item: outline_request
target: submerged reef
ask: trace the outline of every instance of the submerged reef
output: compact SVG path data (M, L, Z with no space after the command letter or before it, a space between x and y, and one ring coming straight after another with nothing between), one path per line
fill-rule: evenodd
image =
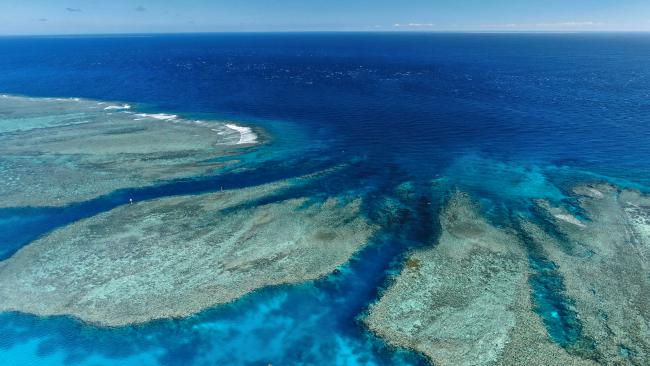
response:
M575 186L567 200L554 203L540 199L533 202L532 216L513 211L503 226L493 224L481 215L479 207L465 193L455 192L440 213L441 235L435 244L413 251L407 258L401 271L375 304L371 305L364 321L372 331L392 344L416 350L426 355L436 365L650 365L650 211L650 198L637 191L620 189L607 183Z
M547 336L543 323L534 311L531 302L527 250L514 230L495 226L482 217L479 206L465 193L455 191L440 214L441 234L437 244L415 250L408 256L402 271L377 302L371 306L364 321L372 331L394 345L415 350L424 354L436 365L588 365L593 363L570 354Z
M223 161L217 162L216 158L233 155L256 142L255 135L250 128L221 122L186 120L173 115L135 113L126 105L75 99L33 98L2 96L0 100L0 176L0 207L35 206L62 206L91 199L124 188L150 186L159 181L194 177L211 173L225 165Z
M544 223L552 228L556 235L550 235L546 227L529 223L523 226L524 230L557 266L558 273L563 277L567 295L572 299L581 323L583 336L592 340L592 357L600 363L607 365L650 365L650 261L650 198L632 190L622 190L608 184L593 184L574 187L573 192L580 209L580 216L544 201L538 201L537 206L545 219Z
M41 316L68 315L100 326L122 326L166 318L186 317L214 305L228 303L263 287L312 281L334 272L369 242L400 243L384 255L394 262L382 274L391 278L362 319L369 330L392 345L418 351L436 365L650 365L650 196L604 183L575 185L575 179L558 188L542 172L476 157L461 160L434 181L396 181L397 170L384 172L387 182L378 183L374 169L324 164L297 173L289 163L283 168L291 173L276 174L243 164L236 167L266 179L248 181L244 188L215 192L218 187L193 191L167 191L127 205L122 197L85 215L74 213L21 242L15 248L28 244L0 263L0 311L24 312ZM0 96L0 209L8 209L6 227L12 224L12 209L38 213L36 205L58 212L121 189L160 188L165 184L194 184L238 158L244 149L258 144L253 129L229 123L186 120L173 115L134 113L129 105L83 100ZM393 272L397 253L405 255L400 272ZM491 205L487 210L455 184Z
M40 315L71 315L88 322L108 326L118 326L171 317L184 317L216 304L227 303L264 286L304 282L329 274L365 245L376 230L360 211L361 200L355 197L299 198L283 196L286 190L317 178L308 176L239 190L166 198L126 205L59 229L28 245L0 264L0 310L25 312Z

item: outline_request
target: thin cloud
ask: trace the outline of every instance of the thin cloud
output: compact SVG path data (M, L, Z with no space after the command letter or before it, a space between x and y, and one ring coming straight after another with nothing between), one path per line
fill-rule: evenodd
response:
M76 8L66 7L65 10L69 12L82 12L82 9L80 8Z
M46 18L38 18L36 19L35 20L35 21L40 22L46 22L49 20Z
M141 6L136 7L135 10L135 11L140 12L144 12L148 10L144 7L140 5Z
M540 23L536 24L537 26L542 27L584 27L593 26L604 25L604 23L589 21L566 21L568 22L546 23Z
M392 27L401 28L422 28L433 27L436 25L432 23L410 23L406 24L396 23L392 25L394 26Z
M564 22L551 22L529 23L512 23L490 26L490 28L498 28L521 29L544 28L552 28L556 29L561 28L583 28L602 26L607 24L602 22L586 21L566 21Z

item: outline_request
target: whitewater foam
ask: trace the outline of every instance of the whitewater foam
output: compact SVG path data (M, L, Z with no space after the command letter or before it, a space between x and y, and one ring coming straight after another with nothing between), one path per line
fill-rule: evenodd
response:
M125 104L121 105L111 105L104 108L104 110L126 110L131 109L131 106L128 104Z
M240 138L237 144L246 144L255 143L257 140L257 136L250 127L241 126L230 123L224 125L225 126L240 133Z
M200 126L210 128L212 131L222 135L223 131L213 128L215 124L200 120L188 121L183 119L179 119L178 115L159 113L154 114L144 113L138 113L134 115L136 121L150 118L167 121L176 122L192 122ZM229 129L236 131L240 134L239 141L235 144L254 144L257 140L257 136L250 127L240 126L232 123L228 123L224 125ZM126 103L125 106L129 106Z
M143 113L140 113L135 115L141 118L135 120L139 120L147 118L151 118L159 120L175 120L179 117L176 115L161 113L153 114Z

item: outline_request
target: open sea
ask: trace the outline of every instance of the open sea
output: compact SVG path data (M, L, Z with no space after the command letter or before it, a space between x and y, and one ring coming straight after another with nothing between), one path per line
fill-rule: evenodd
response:
M313 195L351 192L373 198L388 195L403 181L468 190L497 220L504 210L526 210L533 198L563 201L569 186L580 181L604 180L645 191L650 187L650 34L442 34L420 33L313 33L219 34L44 37L0 37L0 94L40 97L73 97L129 103L144 111L172 113L186 117L238 120L262 128L270 137L270 143L243 157L243 164L256 167L188 181L166 183L153 187L120 190L99 198L60 208L20 207L0 210L0 259L4 259L39 236L63 225L112 209L131 197L138 200L251 186L309 173L341 163L351 167L300 193ZM157 321L132 327L98 328L67 317L44 318L14 313L0 313L0 365L294 365L425 365L424 357L388 346L365 329L359 320L399 268L406 251L425 244L437 235L435 204L427 208L415 207L407 224L387 229L345 266L325 279L303 284L261 289L231 304L214 307L186 319ZM553 312L553 304L537 305L552 337L559 342L570 332L566 319L553 322L543 311ZM377 214L370 203L366 209L371 217Z

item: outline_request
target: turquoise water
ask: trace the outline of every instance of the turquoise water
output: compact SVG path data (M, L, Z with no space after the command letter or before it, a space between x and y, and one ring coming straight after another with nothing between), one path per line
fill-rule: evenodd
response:
M366 198L364 212L383 228L370 245L336 273L317 282L259 290L234 303L210 309L186 319L158 321L133 327L97 328L66 317L41 318L17 313L0 314L0 365L155 365L422 364L426 360L407 351L392 349L366 331L358 320L397 270L407 250L431 243L438 235L437 206L451 187L457 186L471 193L495 222L518 213L530 214L531 199L543 198L576 210L566 192L573 183L598 179L647 190L650 149L650 36L630 34L609 35L312 34L170 35L141 38L0 38L0 92L33 96L76 97L123 101L147 112L177 113L190 118L229 119L257 124L269 134L270 144L243 155L241 162L212 176L165 182L150 187L121 189L105 196L59 208L23 207L0 209L0 258L5 259L34 239L54 229L113 208L128 201L240 188L303 175L342 164L346 166L335 174L285 195L321 197L352 192ZM552 339L564 347L580 341L580 326L551 263L531 252L533 298ZM405 181L413 182L411 199L405 200L394 192ZM387 212L380 202L387 197L399 202L399 212Z

